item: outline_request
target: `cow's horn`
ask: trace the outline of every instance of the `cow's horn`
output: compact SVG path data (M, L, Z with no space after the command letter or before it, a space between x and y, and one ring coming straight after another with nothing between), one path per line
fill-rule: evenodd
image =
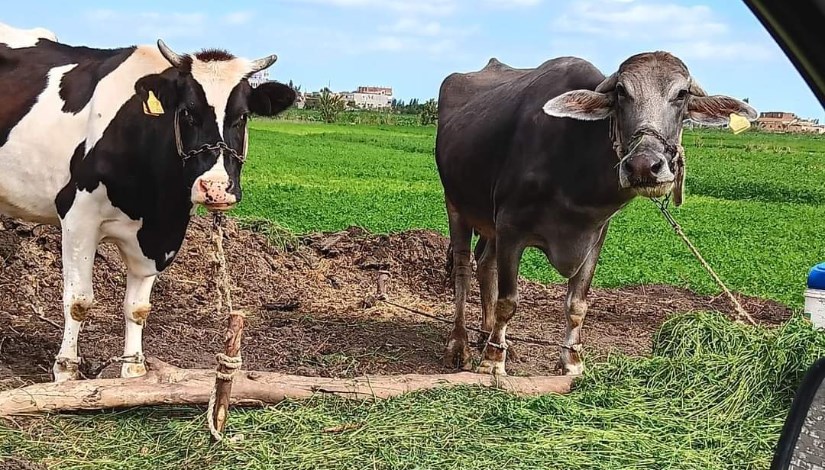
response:
M615 73L608 77L601 83L596 87L595 91L601 93L605 93L613 91L615 89L618 79L618 73Z
M695 96L704 97L708 95L703 88L691 77L689 84L689 90L690 94Z
M274 54L269 56L252 61L250 65L251 69L250 74L263 70L269 67L277 61L278 56Z
M183 61L183 57L171 50L163 41L164 40L159 39L157 43L159 49L161 53L173 66L177 68L182 66Z

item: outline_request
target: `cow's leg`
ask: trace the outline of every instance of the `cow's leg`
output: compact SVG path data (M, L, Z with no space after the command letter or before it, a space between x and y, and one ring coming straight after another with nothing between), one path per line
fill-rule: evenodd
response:
M582 373L584 368L581 358L583 344L581 332L588 306L587 297L608 226L604 225L600 236L578 271L568 282L568 290L565 302L566 330L564 343L561 348L560 359L560 365L565 375L578 375Z
M142 340L143 329L151 309L150 300L151 291L157 275L145 275L134 272L130 269L127 275L126 293L123 306L125 321L125 338L123 355L126 361L121 368L121 377L126 378L143 376L146 372L143 355Z
M69 218L62 221L62 255L64 288L63 293L64 331L60 349L53 368L55 382L60 382L79 378L77 345L81 327L93 303L93 271L94 257L99 241L99 225L96 220L77 220L77 218Z
M455 310L454 327L449 337L443 359L444 365L448 367L457 367L468 369L470 365L471 356L468 345L468 337L465 322L466 297L469 290L471 277L470 254L472 231L472 227L465 223L457 211L447 202L450 236L450 246L452 254L452 277L454 282Z
M126 293L124 298L123 309L125 326L124 349L123 355L125 360L121 368L121 377L125 378L138 377L146 374L142 343L143 330L151 309L150 298L152 289L157 276L157 266L154 260L147 258L144 254L137 239L136 235L126 232L121 234L117 244L127 269Z
M497 238L496 255L498 295L495 307L495 321L491 332L483 351L483 359L477 372L498 375L506 375L505 366L507 344L505 336L506 328L509 321L514 315L517 307L518 299L517 285L519 264L525 245L515 236L499 234Z
M476 246L477 271L476 273L480 288L481 303L482 311L482 324L481 328L485 333L479 340L479 345L483 346L491 333L495 323L495 307L498 295L496 256L496 240L481 238Z

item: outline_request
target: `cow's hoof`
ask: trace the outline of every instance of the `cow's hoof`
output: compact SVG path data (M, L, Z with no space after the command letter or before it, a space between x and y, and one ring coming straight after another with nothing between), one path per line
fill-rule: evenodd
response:
M471 354L466 340L456 339L450 339L446 348L443 358L443 363L445 367L453 369L471 370Z
M485 374L499 376L506 376L505 363L504 361L495 361L484 359L479 366L476 371L477 373L481 374Z
M80 379L80 374L79 370L80 360L78 359L62 358L57 358L53 367L54 381L58 383L67 381Z
M134 378L144 376L147 371L144 363L127 363L122 365L121 370L121 378Z

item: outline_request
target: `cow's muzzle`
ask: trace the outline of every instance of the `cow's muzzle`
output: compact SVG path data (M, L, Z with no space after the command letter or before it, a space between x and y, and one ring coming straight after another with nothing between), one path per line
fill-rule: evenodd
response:
M238 201L237 196L231 192L232 188L232 184L228 177L223 175L219 175L208 177L205 175L196 180L193 186L192 197L192 203L203 205L207 210L214 211L225 211L234 207Z
M675 179L674 174L666 157L657 152L640 150L632 153L624 158L620 163L619 176L620 184L623 189L630 189L638 195L649 197L660 197L666 195L672 190Z

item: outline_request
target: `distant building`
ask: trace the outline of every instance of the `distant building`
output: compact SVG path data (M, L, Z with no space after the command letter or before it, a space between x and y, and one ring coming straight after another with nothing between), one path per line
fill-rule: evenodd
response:
M342 93L342 97L348 102L351 102L355 107L367 109L383 109L392 107L392 98L393 92L392 88L388 87L359 86L355 91Z
M363 86L359 86L356 91L356 93L369 94L375 94L389 96L391 97L393 95L393 91L391 87L379 87Z
M821 134L825 133L825 126L819 124L818 120L803 119L793 113L787 112L762 112L757 120L757 124L758 128L768 132L791 133L812 133Z
M253 88L261 84L269 81L269 71L265 69L257 72L251 75L248 80L250 84Z
M306 106L306 95L303 93L299 91L300 92L296 92L296 100L293 106L298 109L304 109Z

